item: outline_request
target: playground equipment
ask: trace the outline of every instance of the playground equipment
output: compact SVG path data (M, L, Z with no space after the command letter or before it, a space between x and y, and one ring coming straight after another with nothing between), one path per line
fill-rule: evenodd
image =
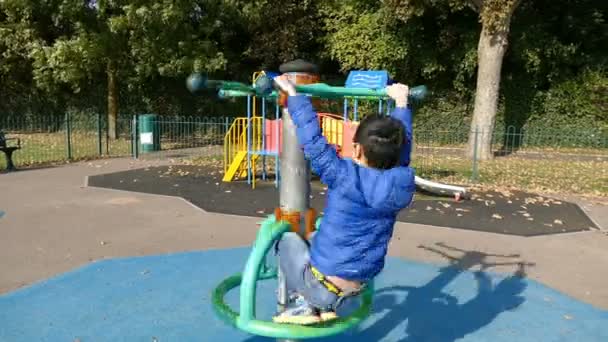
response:
M278 93L270 88L266 74L254 75L254 87L235 82L207 80L199 76L190 77L186 85L193 92L202 87L218 88L220 96L247 96L247 118L238 118L226 135L225 174L224 181L232 181L236 175L242 177L247 174L248 182L255 184L255 161L260 157L274 156L280 165L276 179L277 186L280 170L287 170L281 175L280 202L274 214L262 223L243 273L225 279L213 292L213 303L217 315L234 327L256 335L282 339L301 339L325 337L341 333L357 325L369 314L373 295L373 281L369 282L361 297L362 305L349 316L311 326L280 324L256 319L255 308L256 282L260 280L278 278L277 302L279 311L284 310L287 303L287 287L279 268L270 268L265 262L266 256L272 246L285 232L292 231L307 239L313 231L319 228L320 219L310 205L310 184L311 170L297 139L295 126L285 105L287 94ZM365 88L345 87L333 87L320 83L315 65L300 60L281 65L280 71L296 86L296 92L328 98L346 97L344 117L323 113L319 115L320 125L329 142L334 145L342 156L350 156L349 148L358 122L348 120L348 97L353 98L356 112L357 100L363 98L385 99L387 79L380 86ZM233 310L224 302L224 295L240 285L240 314ZM268 98L275 101L275 119L266 119ZM256 96L261 98L262 116L257 115L257 110L251 107ZM410 93L411 98L422 98L427 91L423 86ZM353 76L350 83L369 82L370 78ZM378 109L382 113L382 101Z
M255 293L257 280L272 278L278 278L278 311L284 310L287 303L287 291L286 284L279 269L269 269L264 263L264 259L274 242L280 239L283 234L288 231L296 232L306 239L320 225L314 210L310 206L310 167L297 141L296 129L285 106L282 111L282 131L280 144L281 148L281 169L289 170L281 179L279 207L275 209L275 214L262 224L243 274L232 276L222 282L213 293L214 308L220 317L233 326L253 334L283 339L298 339L315 338L339 334L361 322L370 312L374 284L369 285L362 295L362 306L350 316L315 326L303 326L279 324L257 320L255 316ZM281 66L281 72L288 76L293 83L299 85L316 83L319 79L312 64L301 61L295 61ZM240 313L238 314L227 306L223 299L226 292L240 285ZM247 134L248 148L251 148L251 135L252 125L247 124ZM248 94L248 122L251 122L251 96ZM251 166L251 157L249 157L247 166ZM234 136L242 137L242 132ZM283 101L278 101L284 105L284 94ZM277 105L276 112L280 111Z
M227 278L217 286L213 293L213 302L216 314L228 324L251 334L280 339L298 339L319 338L339 334L355 326L365 319L370 311L373 294L373 287L370 283L361 296L362 305L347 317L343 317L329 323L312 326L304 326L273 323L256 319L255 310L256 284L257 280L277 279L277 269L268 267L264 258L276 240L280 239L282 234L291 230L291 225L285 222L278 221L271 216L261 224L261 228L258 232L254 247L246 264L244 272ZM240 298L240 313L236 312L225 303L224 298L227 293L239 285L241 289Z
M281 155L282 125L276 91L269 92L266 87L267 81L264 72L256 72L252 79L253 87L236 82L206 80L200 77L196 79L196 84L206 84L220 88L219 93L221 97L247 97L247 117L238 118L229 129L225 137L224 146L224 183L246 178L248 183L255 189L257 179L256 172L258 160L262 160L262 179L267 180L267 158L274 158L276 167L275 174L275 186L278 186L281 171L279 161ZM322 132L330 144L334 146L341 157L349 159L352 154L352 140L359 122L358 104L360 100L378 100L378 113L390 112L391 104L384 89L391 82L386 71L351 71L344 87L333 87L322 83L297 85L296 89L312 96L336 98L340 95L344 97L344 110L342 116L323 112L318 115ZM416 175L416 183L418 187L430 193L442 196L453 196L457 201L468 196L466 188L429 181ZM425 86L413 87L409 94L412 101L421 101L428 92ZM267 115L269 103L275 103L275 114L273 120ZM258 110L257 99L261 101L261 116ZM259 84L263 84L264 92L257 90ZM350 107L352 102L352 112Z

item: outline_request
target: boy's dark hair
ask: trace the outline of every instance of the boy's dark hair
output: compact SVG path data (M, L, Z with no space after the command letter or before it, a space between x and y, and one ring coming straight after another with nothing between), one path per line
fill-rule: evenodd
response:
M367 116L360 122L354 137L354 143L360 144L363 149L363 153L367 160L367 164L371 167L381 169L389 169L398 165L404 138L404 128L400 121L391 117L379 115L378 114Z

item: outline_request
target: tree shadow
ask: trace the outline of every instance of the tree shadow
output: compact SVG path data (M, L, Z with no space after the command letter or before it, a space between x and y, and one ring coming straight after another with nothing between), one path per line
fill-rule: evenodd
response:
M512 255L491 254L475 251L468 251L437 242L434 246L420 246L418 247L440 255L449 260L449 264L439 269L439 273L423 286L395 286L378 289L375 294L372 317L382 317L370 326L359 331L355 330L339 336L323 339L325 341L342 341L348 338L351 342L364 341L379 341L407 321L404 331L396 334L391 340L403 342L453 342L486 326L496 319L501 313L516 309L526 301L523 293L527 286L525 280L526 268L535 264L518 261L507 261L520 257L516 254ZM478 271L472 271L477 285L477 292L470 300L460 303L458 298L445 291L446 286L466 271L478 266ZM495 283L486 271L494 266L514 265L518 268L514 273ZM358 305L358 299L345 304L348 312ZM270 341L269 339L253 337L246 342ZM503 262L490 262L487 258L502 258L508 260ZM450 255L450 251L461 253L459 257Z
M451 342L476 331L489 324L503 312L518 308L525 300L522 294L526 287L524 279L526 266L534 266L530 263L509 261L503 262L489 262L488 258L503 258L510 259L519 258L519 255L505 255L491 254L475 251L467 251L438 242L435 246L420 246L418 247L440 255L449 260L449 265L441 268L438 275L420 287L398 286L380 289L376 292L375 303L375 312L385 312L384 317L368 328L356 335L355 341L381 340L388 333L407 320L407 326L403 335L399 341L406 342L421 342L426 341ZM479 270L474 272L474 277L477 284L477 294L465 303L459 303L456 297L443 291L445 287L465 271L478 266ZM495 284L486 272L490 268L504 265L517 265L517 271ZM459 257L449 255L450 251L462 253ZM398 299L406 295L404 301Z

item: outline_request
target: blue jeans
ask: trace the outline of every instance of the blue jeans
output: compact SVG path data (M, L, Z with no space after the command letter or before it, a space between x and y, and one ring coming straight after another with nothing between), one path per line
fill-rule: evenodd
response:
M343 298L327 290L315 277L312 273L310 267L310 259L309 244L297 234L292 232L288 232L283 235L277 246L277 254L279 258L279 266L285 279L288 293L296 292L304 297L308 303L317 308L323 310L335 310ZM313 242L314 235L311 239Z

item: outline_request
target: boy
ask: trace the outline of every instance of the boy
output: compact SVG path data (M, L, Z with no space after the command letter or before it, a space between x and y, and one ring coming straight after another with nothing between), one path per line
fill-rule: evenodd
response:
M288 94L288 110L297 128L298 139L311 166L328 188L328 197L321 226L311 239L311 247L295 233L286 233L275 247L280 261L279 266L284 275L292 306L272 319L276 322L307 325L337 318L335 311L345 298L358 295L365 284L376 276L384 268L384 262L397 214L411 204L415 190L414 170L409 167L412 136L412 120L411 111L408 107L408 87L401 84L390 85L386 92L397 104L390 117L377 115L369 116L362 120L355 134L352 160L340 158L321 132L316 114L308 97L296 94L294 86L286 78L280 77L274 80L280 88Z

